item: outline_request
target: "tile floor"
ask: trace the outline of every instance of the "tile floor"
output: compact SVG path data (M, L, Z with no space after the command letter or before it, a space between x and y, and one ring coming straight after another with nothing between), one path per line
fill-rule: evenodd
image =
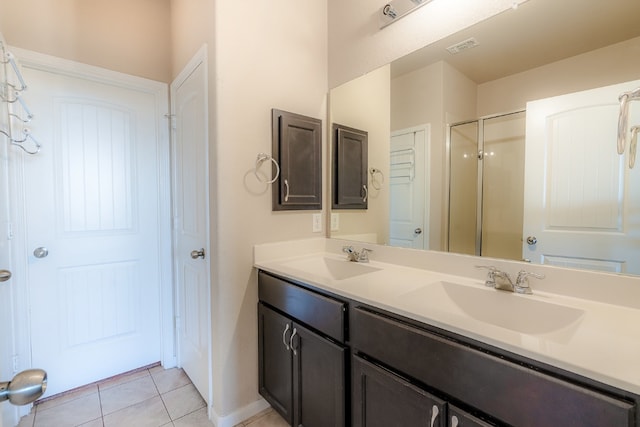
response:
M34 406L30 414L22 419L18 427L214 427L207 417L207 409L205 403L183 370L175 368L166 370L160 366L139 370L87 386L56 398L46 400ZM274 410L268 409L235 427L287 427L286 423Z

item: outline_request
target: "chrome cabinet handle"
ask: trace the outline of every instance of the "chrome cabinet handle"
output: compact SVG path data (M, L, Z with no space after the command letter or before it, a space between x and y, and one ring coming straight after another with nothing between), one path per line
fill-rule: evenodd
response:
M286 339L286 335L290 328L290 325L287 323L285 328L283 332L282 339L284 345L287 351L290 351L291 349Z
M451 419L451 427L458 427L459 423L458 417L454 415Z
M287 202L288 202L289 196L289 184L287 179L284 179L285 192L284 201Z
M205 257L205 252L204 248L199 249L201 250L195 250L191 251L190 255L192 259L196 259L200 258L204 259Z
M34 248L33 255L37 258L44 258L48 256L48 249L45 247L39 247L35 249Z
M364 194L363 201L364 202L366 203L368 198L368 190L366 185L363 185Z
M4 282L9 280L11 278L12 274L9 270L5 270L3 269L1 270L0 271L0 282Z
M432 409L432 413L430 427L434 427L435 426L435 422L439 414L439 409L437 405L433 405Z
M293 332L289 340L289 345L294 355L297 355L297 352L293 344L293 340L297 333L296 327L295 329L294 327Z

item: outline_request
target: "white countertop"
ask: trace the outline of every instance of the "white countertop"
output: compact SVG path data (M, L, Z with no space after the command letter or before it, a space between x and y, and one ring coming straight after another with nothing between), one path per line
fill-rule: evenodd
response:
M628 297L640 291L640 281L635 278L620 278L594 273L586 276L581 272L550 270L540 266L531 266L530 271L548 273L543 281L531 280L534 295L519 295L484 287L484 272L476 272L472 265L480 259L473 257L461 257L418 251L408 252L403 249L373 246L375 255L367 266L377 270L353 277L337 279L304 268L305 263L323 259L343 261L346 257L337 250L343 242L327 239L311 239L304 241L281 242L273 244L257 245L254 250L254 264L256 268L300 281L335 294L358 301L531 358L636 394L640 394L640 310L636 304L618 304L616 300L601 303L605 294L618 291ZM432 293L428 299L420 293L428 283L448 282L475 288L474 292L495 292L498 304L516 304L515 298L524 298L583 311L578 319L556 331L524 333L478 320L460 313ZM573 276L582 282L591 281L599 282L606 289L599 291L594 283L584 284L584 295L568 295L575 284L553 284L556 277L567 283ZM529 322L533 329L546 319L538 319L535 312L513 320L526 327ZM417 268L411 265L434 263L433 259L420 261L421 257L437 257L438 269ZM511 263L492 260L491 264L510 272ZM415 259L402 265L387 260L397 261L398 256ZM603 298L593 298L602 292ZM551 292L556 286L559 292ZM492 299L494 294L486 295Z

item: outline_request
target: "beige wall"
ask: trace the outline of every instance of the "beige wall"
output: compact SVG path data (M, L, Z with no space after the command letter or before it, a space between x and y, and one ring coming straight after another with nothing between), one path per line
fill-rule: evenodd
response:
M335 123L363 130L368 132L368 166L381 170L386 180L379 191L372 186L369 173L369 201L367 210L334 210L339 216L340 230L331 232L332 237L342 237L360 234L374 233L378 244L388 243L389 235L389 190L388 181L389 177L390 99L390 67L387 65L332 90L330 96L331 110L329 124ZM332 146L331 138L328 138L328 145ZM329 156L328 166L332 163ZM329 199L327 206L332 205ZM330 177L327 182L332 182Z
M75 61L164 82L170 82L170 0L48 0L0 0L0 23L5 37L10 45Z

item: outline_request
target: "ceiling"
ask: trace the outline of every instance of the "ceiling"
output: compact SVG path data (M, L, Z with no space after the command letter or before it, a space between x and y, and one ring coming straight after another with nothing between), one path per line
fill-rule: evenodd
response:
M392 78L443 60L447 62L478 84L490 81L633 38L640 36L640 0L528 0L515 9L511 9L480 23L394 61L391 68ZM472 37L477 40L478 46L453 55L445 49Z

